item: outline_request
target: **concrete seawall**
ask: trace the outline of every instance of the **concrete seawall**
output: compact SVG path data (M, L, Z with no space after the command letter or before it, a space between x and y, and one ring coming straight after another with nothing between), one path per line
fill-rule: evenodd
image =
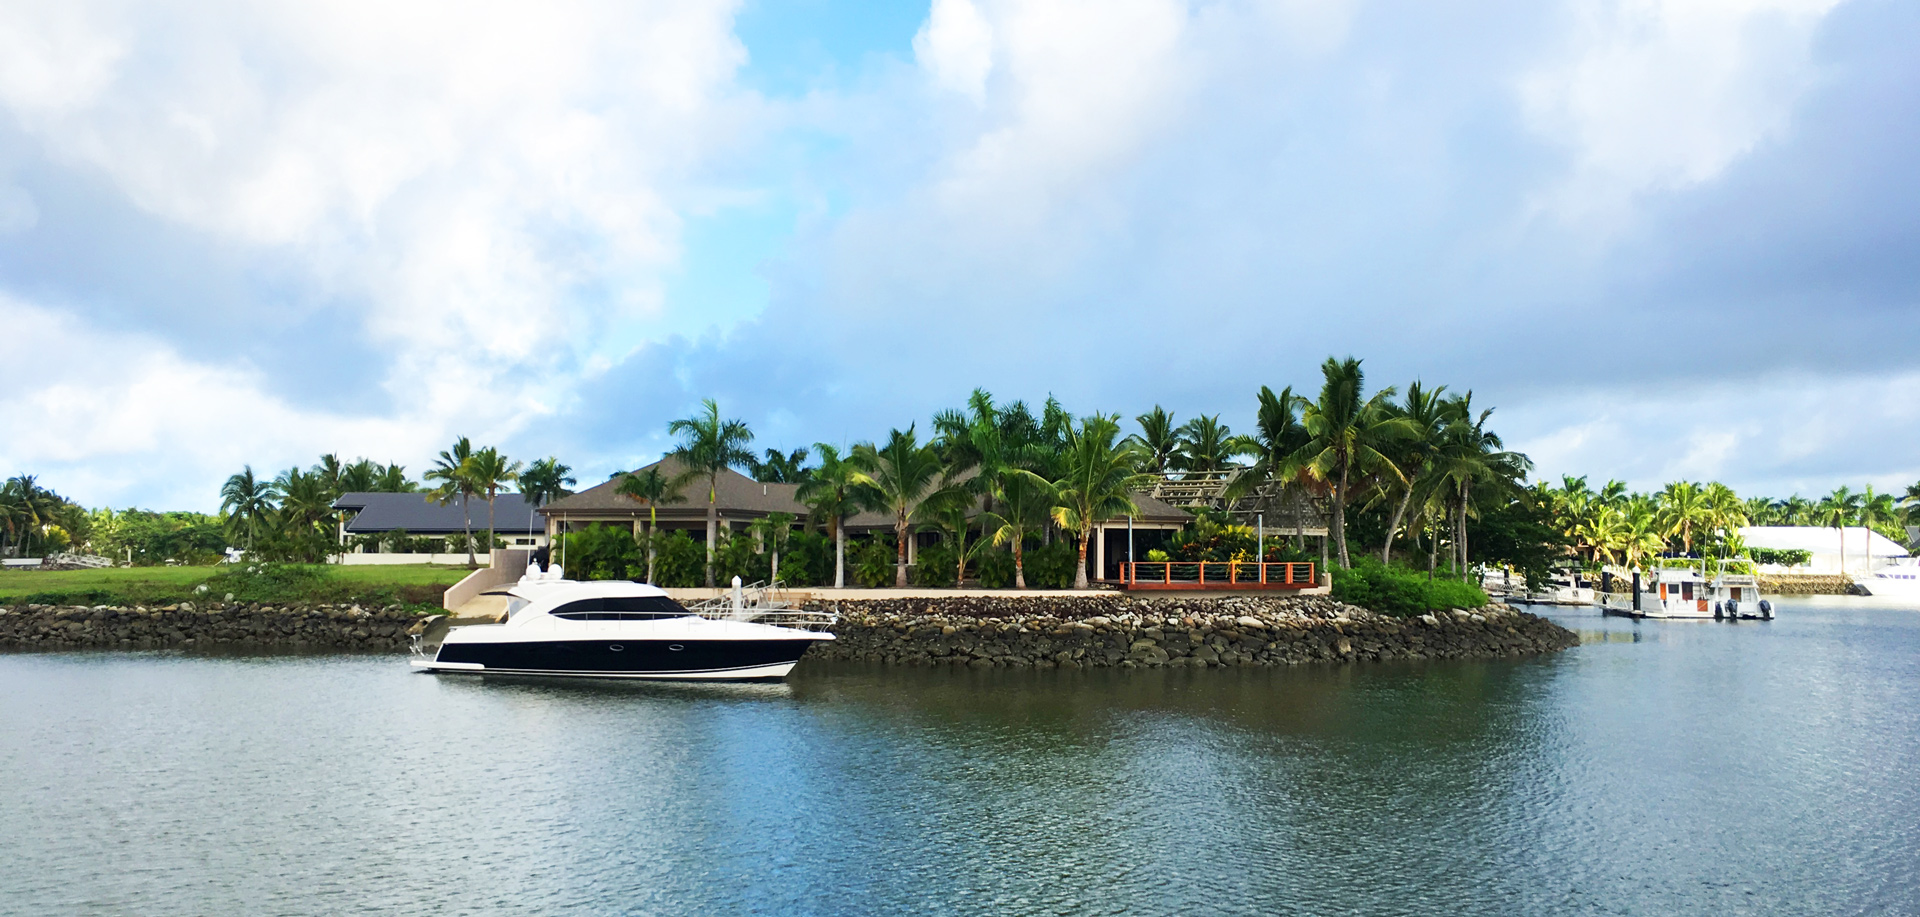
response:
M836 642L815 645L808 657L908 664L989 667L1118 667L1266 665L1398 659L1490 658L1552 652L1578 645L1577 636L1549 620L1499 605L1473 611L1456 610L1403 619L1382 616L1329 598L1147 598L1109 597L982 599L975 601L915 599L821 602L818 607L840 611Z

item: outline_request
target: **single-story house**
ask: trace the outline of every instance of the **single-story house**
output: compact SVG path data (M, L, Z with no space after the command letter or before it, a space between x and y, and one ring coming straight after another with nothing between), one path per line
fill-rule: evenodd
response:
M350 514L339 526L340 544L349 545L356 536L385 534L400 531L414 537L444 537L470 530L483 538L489 527L489 502L483 497L464 499L456 497L444 506L425 493L350 492L333 502L333 508ZM492 503L493 530L509 547L538 548L548 543L544 522L535 515L533 507L518 493L502 493ZM380 553L370 549L360 553Z
M535 511L545 519L548 537L581 530L595 524L622 526L638 532L648 523L649 506L616 492L623 475L615 475L606 482L551 502ZM791 513L802 526L810 510L795 498L799 484L758 482L730 468L719 475L715 490L718 523L729 531L741 531L755 520L777 512ZM1134 495L1140 513L1132 518L1132 545L1143 561L1147 550L1164 545L1172 534L1192 521L1192 514L1142 494ZM707 507L705 478L688 481L681 489L682 501L656 506L659 527L665 531L682 530L703 541ZM1123 517L1101 525L1089 558L1104 578L1118 579L1119 565L1127 559L1130 520ZM846 525L850 539L895 531L893 516L868 511L852 516ZM913 562L919 547L938 542L938 533L922 532L909 542L909 563ZM656 467L669 478L680 473L682 467L672 458L636 470L635 474Z
M1749 548L1808 551L1811 555L1810 563L1795 570L1813 573L1835 574L1843 572L1862 574L1886 564L1891 558L1909 556L1907 549L1892 540L1861 526L1839 528L1807 526L1749 526L1740 529L1740 535ZM1843 565L1842 548L1845 552Z

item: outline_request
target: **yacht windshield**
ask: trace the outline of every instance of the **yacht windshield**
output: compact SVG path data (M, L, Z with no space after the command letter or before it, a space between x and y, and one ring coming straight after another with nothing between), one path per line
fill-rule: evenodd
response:
M685 617L692 614L678 603L664 596L609 596L579 599L557 607L551 613L554 617L571 620L646 620Z

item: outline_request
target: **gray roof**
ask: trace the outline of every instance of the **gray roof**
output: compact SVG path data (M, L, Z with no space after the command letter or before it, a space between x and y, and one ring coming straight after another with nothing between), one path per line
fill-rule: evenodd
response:
M374 493L354 492L343 495L332 504L335 509L357 511L345 527L347 532L357 534L403 530L412 534L450 534L468 528L484 532L488 526L489 506L483 496L464 501L457 497L449 504L442 506L423 493ZM497 495L493 505L494 529L499 532L526 531L544 531L544 524L534 518L531 506L517 492Z

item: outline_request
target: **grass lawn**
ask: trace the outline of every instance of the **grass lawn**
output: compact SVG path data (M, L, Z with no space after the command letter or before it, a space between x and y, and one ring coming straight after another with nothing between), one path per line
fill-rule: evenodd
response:
M437 603L439 593L471 572L467 567L418 565L366 566L311 565L271 565L264 574L248 574L244 565L167 566L61 571L0 571L0 604L160 604L234 593L237 601L392 602L420 605ZM194 588L204 583L210 588L206 595L196 594Z

